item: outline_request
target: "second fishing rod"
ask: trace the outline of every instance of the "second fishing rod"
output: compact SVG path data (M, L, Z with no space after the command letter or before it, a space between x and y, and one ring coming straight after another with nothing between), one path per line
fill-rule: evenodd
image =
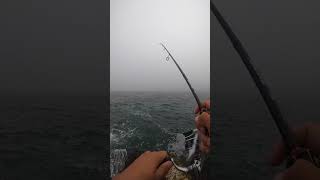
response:
M235 49L241 58L249 73L256 85L274 120L278 128L281 135L287 151L288 157L289 155L288 162L288 166L292 165L297 159L301 158L313 163L315 166L320 167L319 156L312 153L309 149L303 148L298 146L296 142L292 131L287 123L284 119L277 103L273 99L270 92L268 87L262 80L261 76L257 73L256 69L251 62L251 59L249 55L246 50L229 25L225 20L211 0L210 2L210 7L211 11L215 16L220 24L232 43Z

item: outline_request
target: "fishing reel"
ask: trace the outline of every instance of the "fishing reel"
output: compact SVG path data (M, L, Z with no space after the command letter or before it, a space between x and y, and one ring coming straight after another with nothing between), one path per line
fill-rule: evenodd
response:
M172 144L170 146L169 144L168 152L171 160L176 169L192 176L192 179L201 179L201 173L204 162L206 158L205 154L201 153L200 149L199 148L199 140L198 131L199 130L195 129L189 131L182 134L183 135L179 134L177 136L177 140L178 146L182 144L184 144L184 148L180 149L175 149Z
M168 152L169 156L167 160L171 160L175 168L179 171L186 175L191 176L192 180L202 179L202 171L204 162L206 158L206 155L202 154L199 148L199 138L197 129L194 129L181 134L177 134L175 141L168 145ZM140 156L143 152L136 149L115 149L110 154L110 170L111 176L115 176L117 174L121 172L133 162L136 158Z

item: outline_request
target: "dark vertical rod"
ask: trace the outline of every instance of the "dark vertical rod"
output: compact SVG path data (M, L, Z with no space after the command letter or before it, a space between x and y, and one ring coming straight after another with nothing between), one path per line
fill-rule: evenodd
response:
M216 17L220 24L231 41L236 51L237 51L246 67L250 74L265 102L278 128L286 146L288 152L291 152L296 146L292 133L286 121L284 120L280 110L276 102L273 100L268 88L266 84L264 83L254 67L251 62L251 58L249 56L247 52L239 40L218 10L212 2L211 0L210 2L210 8L212 12Z
M198 97L187 78L185 74L175 60L171 54L167 49L162 43L160 43L162 46L166 51L174 62L175 64L178 68L182 75L186 81L196 101L198 105L198 106L200 110L202 106L200 101Z

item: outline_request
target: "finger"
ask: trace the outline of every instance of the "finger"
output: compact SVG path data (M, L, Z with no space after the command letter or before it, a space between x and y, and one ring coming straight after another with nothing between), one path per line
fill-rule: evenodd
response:
M202 104L204 108L209 109L210 109L210 100L209 99L203 102L205 103Z
M208 147L210 146L210 137L206 136L205 134L201 132L200 135L200 139L203 144Z
M210 126L210 114L209 114L206 112L203 113L195 118L196 123L197 125L209 128Z
M210 151L210 147L204 145L202 141L200 144L200 151L206 154L208 154Z
M210 115L207 113L205 112L195 118L196 124L197 129L201 130L201 128L205 128L208 132L209 137L210 135Z
M173 165L174 164L170 161L165 161L167 162L162 163L157 170L155 174L156 175L156 179L159 180L160 180L164 179L170 169Z
M302 128L296 130L296 132L295 132L298 143L300 145L307 148L312 149L312 151L316 153L320 153L320 141L318 141L318 140L320 136L320 124L314 124L310 123L308 124L307 124Z
M207 130L206 132L206 128L203 127L199 127L199 135L200 133L206 135Z
M291 167L280 173L275 177L275 180L302 180L306 179L311 180L319 180L320 178L320 173L317 167L316 167L309 162L305 160L299 159L301 160L297 160Z
M160 164L164 162L163 161L167 158L168 155L166 151L157 151L155 152L151 152L148 154L150 158L150 162L151 160L155 166L155 167L159 167Z
M304 127L294 129L293 132L298 145L301 147L309 148L310 149L314 152L316 153L320 153L320 141L316 141L319 137L320 125L318 124L311 124L309 123L303 126ZM273 150L271 161L273 165L279 165L286 157L286 150L283 142L278 142L280 143L275 144Z
M205 101L201 104L202 107L201 108L211 109L210 108L210 100L209 99ZM194 114L198 114L200 111L199 106L197 105L194 112L196 113Z
M211 140L210 137L206 136L204 133L200 132L199 134L200 144L200 150L206 152L208 152L210 149Z
M149 155L147 154L151 153L151 151L146 151L139 156L139 157L143 157Z

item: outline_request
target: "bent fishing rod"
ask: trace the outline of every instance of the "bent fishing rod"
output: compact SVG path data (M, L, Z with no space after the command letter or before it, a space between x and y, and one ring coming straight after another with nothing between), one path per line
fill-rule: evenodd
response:
M279 130L285 145L287 152L289 155L288 165L292 165L297 158L302 158L311 162L318 167L320 167L319 157L314 154L308 149L299 147L296 142L292 131L289 127L288 123L284 119L279 107L272 97L268 87L264 82L259 74L258 74L256 69L251 62L251 58L242 44L218 10L211 0L210 2L210 7L211 11L215 16L220 24L232 43L235 49L241 58L243 62L260 93Z
M168 54L169 55L166 59L168 62L169 58L169 57L173 60L175 64L181 73L183 77L187 83L196 101L198 105L199 109L200 110L202 106L200 101L197 95L194 90L185 74L178 64L174 58L165 46L161 43L160 44Z

